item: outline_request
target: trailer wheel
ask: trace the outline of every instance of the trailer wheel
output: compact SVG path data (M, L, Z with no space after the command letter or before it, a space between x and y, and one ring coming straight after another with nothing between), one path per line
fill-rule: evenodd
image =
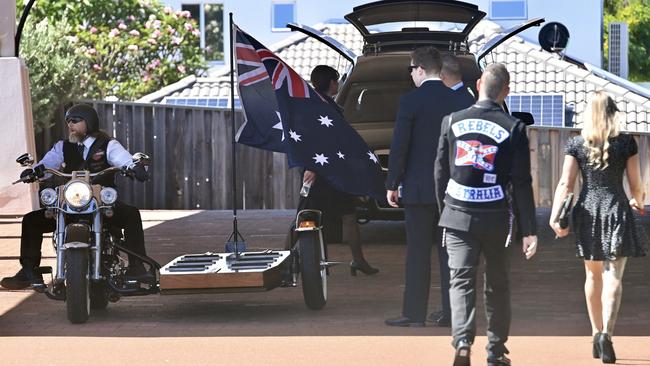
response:
M325 306L327 299L327 277L326 268L320 264L324 258L324 247L321 238L320 231L305 231L298 233L299 258L303 295L305 303L309 309L316 310L320 310Z

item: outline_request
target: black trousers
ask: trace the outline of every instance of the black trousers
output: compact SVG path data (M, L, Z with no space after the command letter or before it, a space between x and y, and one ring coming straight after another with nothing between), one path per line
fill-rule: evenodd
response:
M488 342L487 349L489 357L497 357L506 352L505 344L508 338L511 318L510 287L509 282L510 248L505 246L506 239L508 234L508 228L498 225L477 225L478 229L467 232L446 228L444 240L449 256L449 264L451 276L451 286L450 293L452 309L452 332L454 345L463 338L473 343L476 333L476 279L481 253L485 259L484 294ZM504 215L503 220L508 220Z
M23 266L32 267L36 267L40 266L41 256L41 246L44 233L53 232L57 226L54 218L49 219L44 216L45 209L40 209L29 213L24 216L22 222L22 226L20 256L20 262ZM128 205L118 201L115 205L114 210L114 216L106 219L105 223L125 230L125 240L128 247L138 254L146 255L144 243L144 235L140 213L136 207Z
M431 260L433 245L440 247L441 237L440 230L437 225L438 212L436 204L428 204L420 205L412 204L404 204L407 246L406 261L405 265L406 275L402 315L414 321L423 322L426 318L431 278Z

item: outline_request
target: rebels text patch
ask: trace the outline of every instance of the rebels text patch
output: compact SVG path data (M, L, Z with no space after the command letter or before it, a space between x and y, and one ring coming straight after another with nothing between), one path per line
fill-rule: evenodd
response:
M475 133L481 134L489 137L498 143L502 142L509 137L509 132L498 124L487 120L479 119L466 119L453 123L451 127L454 135L458 137L466 134Z

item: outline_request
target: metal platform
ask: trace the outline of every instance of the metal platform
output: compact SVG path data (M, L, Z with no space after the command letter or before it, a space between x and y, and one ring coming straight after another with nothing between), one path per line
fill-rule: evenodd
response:
M160 286L161 294L179 294L205 292L234 292L265 291L280 286L282 282L282 265L291 255L290 251L267 250L259 252L246 252L240 253L238 258L232 253L217 253L187 254L177 257L160 269Z

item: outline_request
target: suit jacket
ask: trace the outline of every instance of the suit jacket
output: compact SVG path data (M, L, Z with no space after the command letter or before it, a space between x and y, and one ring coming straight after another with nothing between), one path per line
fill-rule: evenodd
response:
M458 89L454 90L456 96L459 100L459 101L465 106L460 109L462 109L466 108L472 105L476 102L476 99L473 93L469 87L463 83Z
M474 103L473 98L470 102L467 98L460 98L456 92L448 88L439 80L427 80L419 87L405 94L400 98L399 107L394 129L389 158L389 166L386 184L387 190L397 190L398 186L402 183L402 195L401 202L405 204L436 204L436 199L434 181L434 165L436 154L436 147L440 135L441 123L443 116L468 107Z

